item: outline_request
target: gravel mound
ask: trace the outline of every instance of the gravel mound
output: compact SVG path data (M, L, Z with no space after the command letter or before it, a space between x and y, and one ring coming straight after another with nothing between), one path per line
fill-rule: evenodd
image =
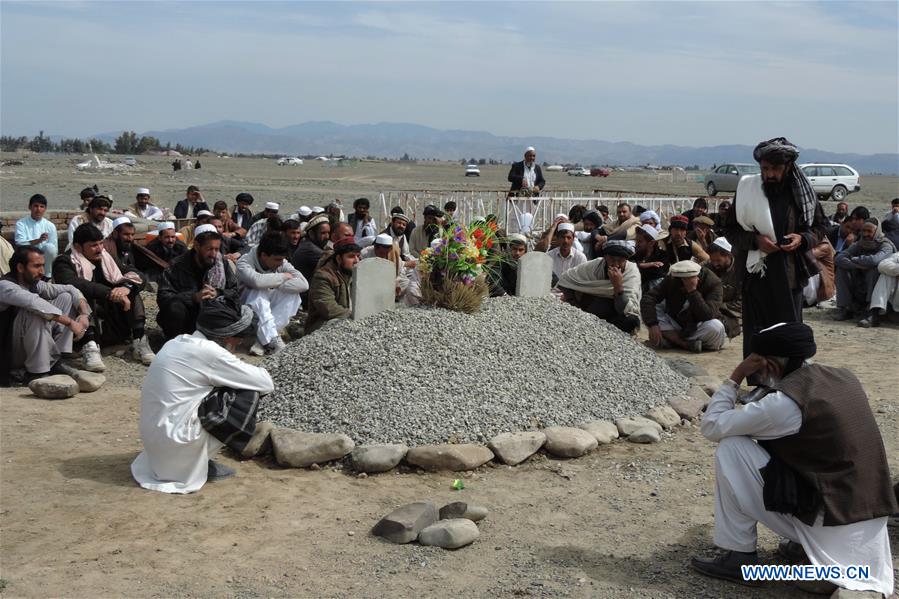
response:
M289 344L285 350L262 361L275 382L275 392L263 401L258 418L303 431L346 433L358 443L403 443L414 445L453 442L485 442L498 433L554 426L571 426L583 421L641 414L685 388L687 381L654 353L604 321L553 298L523 298L505 297L486 300L482 310L474 316L432 308L400 308L357 321L341 321Z

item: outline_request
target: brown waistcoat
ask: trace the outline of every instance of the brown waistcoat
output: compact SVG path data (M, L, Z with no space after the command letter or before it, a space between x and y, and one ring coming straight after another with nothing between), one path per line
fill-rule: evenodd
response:
M891 486L890 472L881 435L869 406L867 397L859 381L849 370L813 364L798 369L773 386L790 397L802 411L802 426L796 434L761 443L769 452L776 455L818 489L824 513L823 524L827 526L843 525L886 516L899 512L899 508ZM802 522L812 526L817 513L797 515Z

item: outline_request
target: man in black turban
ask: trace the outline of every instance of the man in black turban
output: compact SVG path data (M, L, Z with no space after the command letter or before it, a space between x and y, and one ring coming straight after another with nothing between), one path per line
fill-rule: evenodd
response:
M802 322L776 324L751 336L751 352L713 396L700 424L704 437L720 443L715 455L716 471L714 544L723 551L714 558L694 558L691 565L701 574L745 584L754 584L744 577L741 566L757 565L757 526L759 522L786 539L779 550L790 559L830 568L815 584L816 592L833 591L837 586L862 591L872 591L889 596L893 591L892 561L887 525L888 517L898 510L882 439L859 379L847 370L806 362L817 353L812 330ZM740 383L753 372L768 378L772 391L740 410L734 408ZM867 576L853 579L847 574L847 565L864 564L871 568ZM796 583L805 590L812 590L807 583Z
M827 231L827 220L808 179L796 165L800 150L783 136L758 143L752 155L760 164L761 174L743 177L738 184L734 201L725 218L724 235L732 245L737 283L742 286L742 302L744 335L743 356L750 354L749 342L754 333L779 322L802 322L802 292L809 278L819 271L810 251L820 243Z

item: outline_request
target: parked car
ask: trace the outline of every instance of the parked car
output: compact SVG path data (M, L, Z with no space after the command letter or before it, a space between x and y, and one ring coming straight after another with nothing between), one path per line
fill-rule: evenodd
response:
M576 167L568 169L568 176L590 176L591 172L590 169L582 167Z
M277 162L278 165L303 165L303 160L299 158L295 157L281 157Z
M131 156L124 158L124 164L128 166L135 166L137 165L137 161L135 157Z
M803 164L799 166L808 178L815 192L823 199L831 198L835 201L843 201L849 193L860 191L859 174L855 169L844 164L816 164Z
M465 169L465 177L474 176L480 176L480 171L478 165L474 164L468 164Z
M591 168L590 171L590 175L596 177L608 177L611 173L610 169L606 168Z
M747 175L760 174L760 167L756 164L732 163L719 165L713 172L705 176L705 183L706 189L709 196L715 196L719 191L726 192L735 192L740 178Z

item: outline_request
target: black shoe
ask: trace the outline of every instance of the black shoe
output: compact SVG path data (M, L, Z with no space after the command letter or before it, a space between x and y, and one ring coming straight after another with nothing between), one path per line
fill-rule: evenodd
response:
M236 470L223 464L209 459L208 464L207 482L213 482L223 480L231 477L236 474Z
M810 563L808 558L802 545L787 539L783 539L779 544L777 553L791 564L806 564Z
M695 570L704 575L729 581L748 586L759 586L761 581L744 580L741 569L742 565L755 565L759 563L756 552L747 553L732 551L723 551L718 556L709 558L701 557L696 557L691 560L691 565Z
M52 371L41 373L33 373L25 371L22 380L22 384L27 387L29 383L34 380L50 376L53 374Z
M852 317L852 313L849 309L845 308L838 308L835 316L834 317L834 321L844 321L848 320Z

